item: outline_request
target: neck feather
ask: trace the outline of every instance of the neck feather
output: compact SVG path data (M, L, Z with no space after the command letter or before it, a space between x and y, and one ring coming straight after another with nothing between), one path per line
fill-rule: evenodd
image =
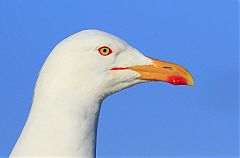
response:
M11 157L18 156L39 156L84 157L95 157L96 153L96 136L99 112L102 98L97 97L97 95L82 91L81 88L71 88L67 89L47 88L42 85L37 85L32 107L26 124L17 143L14 148L11 154Z

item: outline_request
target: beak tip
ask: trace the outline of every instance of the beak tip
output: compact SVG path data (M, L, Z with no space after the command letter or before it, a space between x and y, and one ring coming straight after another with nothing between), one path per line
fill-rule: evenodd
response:
M192 87L194 87L194 83L189 83L188 85Z
M194 80L192 76L190 76L188 80L188 85L194 87Z
M167 82L174 85L183 85L192 86L193 88L194 84L194 81L191 75L190 75L186 77L180 76L168 76Z

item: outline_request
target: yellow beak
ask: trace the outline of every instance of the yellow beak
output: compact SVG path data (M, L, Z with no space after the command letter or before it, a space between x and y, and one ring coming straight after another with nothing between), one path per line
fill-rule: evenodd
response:
M134 66L127 68L129 69L137 72L141 74L142 75L138 78L142 80L158 81L162 81L167 82L174 85L189 85L193 86L194 85L194 81L192 75L186 69L179 65L163 61L157 60L158 59L149 58L152 60L153 64L151 65L146 65Z

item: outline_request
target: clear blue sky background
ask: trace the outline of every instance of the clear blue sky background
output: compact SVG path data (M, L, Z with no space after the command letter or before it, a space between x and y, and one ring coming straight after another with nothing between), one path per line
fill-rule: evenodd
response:
M238 103L239 74L238 63L238 14L237 10L238 0L120 0L116 1L110 0L88 0L84 1L76 0L44 0L38 1L22 0L2 1L0 3L0 147L0 157L8 156L17 139L26 120L31 104L32 95L36 78L41 67L49 53L56 44L66 37L81 30L90 28L99 29L112 33L122 38L148 56L180 64L189 69L195 78L195 88L182 86L177 87L164 83L155 83L141 84L120 92L109 97L103 102L99 124L97 148L97 156L101 157L112 156L148 156L166 157L170 156L179 157L237 157L239 144L238 128L239 124Z

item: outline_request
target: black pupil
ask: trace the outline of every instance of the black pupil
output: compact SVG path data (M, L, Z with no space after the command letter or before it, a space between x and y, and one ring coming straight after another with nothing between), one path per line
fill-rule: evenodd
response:
M104 47L103 52L106 53L107 51L106 47L105 49Z

